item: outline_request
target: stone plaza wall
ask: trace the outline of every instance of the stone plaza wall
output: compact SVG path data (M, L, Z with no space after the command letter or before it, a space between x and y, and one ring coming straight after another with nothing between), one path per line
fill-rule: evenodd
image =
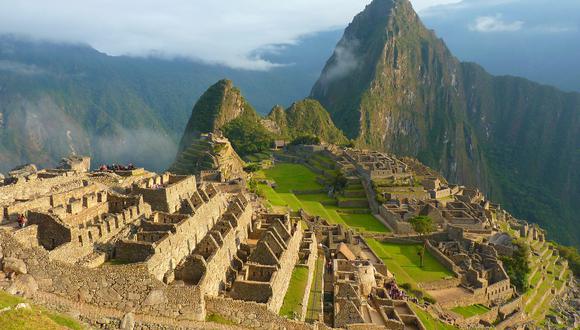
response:
M484 323L491 324L497 319L498 315L498 307L494 307L487 312L483 314L475 315L471 317L467 318L461 318L456 320L456 324L463 329L474 329L481 325L480 321L483 321Z
M385 219L391 228L398 234L408 234L413 232L412 226L407 222L400 221L398 216L394 214L383 205L380 205L378 209L379 214Z
M448 269L454 273L456 277L461 277L460 273L461 271L460 267L459 267L450 259L445 255L438 249L432 245L430 241L426 241L426 247L433 257L434 257L442 264Z
M345 199L341 200L338 200L338 207L353 208L367 208L369 207L369 203L367 199Z

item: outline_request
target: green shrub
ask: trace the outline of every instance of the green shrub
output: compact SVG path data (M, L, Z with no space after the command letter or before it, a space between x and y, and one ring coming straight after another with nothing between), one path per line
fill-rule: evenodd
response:
M413 288L411 284L409 283L403 283L398 286L406 291L409 291L410 292Z
M412 289L411 292L413 295L420 299L422 299L424 297L425 293L420 289Z
M245 172L250 173L256 172L257 171L261 169L261 165L258 163L250 163L243 168Z
M436 304L437 302L438 301L434 298L428 295L427 295L423 297L423 300L431 304Z
M500 258L509 277L511 282L520 293L525 292L529 286L528 277L530 272L529 261L530 248L524 241L520 240L514 242L516 249L511 257L506 256L500 257Z

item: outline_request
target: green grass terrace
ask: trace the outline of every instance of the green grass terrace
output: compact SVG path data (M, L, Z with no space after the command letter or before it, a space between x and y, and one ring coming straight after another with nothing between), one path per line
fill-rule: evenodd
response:
M302 308L302 303L305 293L308 277L308 267L297 265L293 270L291 279L289 284L288 289L284 298L283 304L279 312L280 315L292 319L296 316L300 315Z
M393 273L399 284L408 283L416 287L420 283L426 283L450 278L456 276L444 266L427 251L425 251L423 267L420 267L420 258L418 254L421 244L398 244L381 242L374 239L368 239L367 241L372 250L376 253L387 266L388 269Z
M264 179L275 182L274 188L266 184L260 184L258 188L261 194L267 201L273 209L288 209L295 211L302 209L310 215L322 217L332 224L342 224L363 232L386 233L390 230L373 216L368 209L342 208L337 207L337 200L326 193L326 188L317 181L318 175L302 164L279 163L270 168L256 172L255 178L259 180Z
M474 316L484 314L490 311L491 310L487 307L483 305L479 304L474 304L476 305L466 306L461 306L453 308L452 311L464 317L464 318L468 318Z

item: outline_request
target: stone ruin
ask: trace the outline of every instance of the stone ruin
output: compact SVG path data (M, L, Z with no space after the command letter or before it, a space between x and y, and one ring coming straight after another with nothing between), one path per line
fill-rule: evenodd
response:
M216 314L247 328L321 329L329 326L350 328L426 329L414 310L416 301L398 286L395 278L381 259L369 246L363 236L343 225L331 225L324 219L308 215L304 210L294 213L267 211L256 196L248 193L242 185L233 186L209 170L199 171L196 175L149 172L141 168L115 167L91 172L89 158L73 156L65 159L57 169L38 169L31 165L10 171L0 187L0 259L5 270L20 261L26 271L9 273L9 280L0 280L0 287L14 293L22 293L45 304L97 308L81 315L89 324L100 326L95 315L115 315L116 323L134 313L140 320L139 328L204 328L210 326L203 322L208 315ZM498 228L507 222L515 235L537 241L545 241L545 233L538 227L514 218L475 189L449 184L423 167L420 183L414 171L417 166L382 153L334 147L317 146L298 150L303 158L314 152L328 153L349 182L362 183L365 196L372 196L373 180L389 180L401 186L388 192L388 200L379 204L368 202L381 221L392 229L395 234L369 236L380 240L418 244L424 238L415 236L408 219L425 214L435 220L436 232L428 236L425 245L429 252L455 275L439 281L419 284L420 289L430 293L462 292L457 301L439 299L435 307L424 304L423 311L464 327L479 326L497 320L501 329L525 319L522 300L512 287L499 257L513 253L513 244ZM293 321L279 315L295 267L305 267L308 276L304 297ZM442 309L480 303L492 308L484 316L465 319L448 319ZM29 222L21 229L16 222L23 214ZM311 300L320 305L318 311L309 311Z
M454 263L460 276L461 282L461 286L473 293L474 300L478 300L482 303L497 305L507 302L514 296L515 290L511 287L509 278L499 258L499 254L492 245L481 243L464 237L464 231L460 228L450 228L447 240L436 241L435 247Z
M300 244L302 240L303 232L300 227L300 223L294 221L287 215L269 215L265 214L256 224L253 231L249 238L256 243L248 245L247 254L241 263L237 265L236 271L231 273L231 281L227 288L227 295L235 299L253 301L266 304L272 310L277 312L281 307L284 297L278 293L286 291L294 266L298 261Z
M256 313L265 313L271 322L285 322L267 313L276 313L281 307L293 268L300 263L312 265L317 250L313 233L305 233L298 220L286 214L270 214L262 210L245 192L231 193L226 184L197 181L195 176L166 173L157 174L138 169L117 173L113 171L87 172L88 159L70 158L57 169L38 170L30 165L9 173L13 179L0 187L0 195L9 197L0 200L0 251L9 256L24 259L34 280L40 284L30 293L62 301L88 301L97 307L136 312L160 317L171 316L179 320L204 321L207 299L223 299L232 308L246 308L243 303L257 303ZM17 226L16 219L23 215L28 221L23 229ZM119 283L125 283L122 278L131 279L129 291ZM79 274L80 278L62 274L65 268L69 274Z

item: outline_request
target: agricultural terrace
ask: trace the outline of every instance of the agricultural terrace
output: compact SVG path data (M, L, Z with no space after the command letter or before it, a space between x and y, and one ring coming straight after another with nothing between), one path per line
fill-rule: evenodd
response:
M445 267L427 251L425 251L424 260L424 266L420 268L420 258L418 254L421 244L397 244L381 242L374 239L367 239L369 245L373 250L384 262L400 284L407 283L415 287L420 283L431 282L454 277L453 273Z
M549 306L562 289L567 279L570 275L570 271L565 269L563 265L558 262L559 257L553 253L553 250L549 248L549 243L544 242L534 241L530 246L532 253L530 257L530 265L531 271L528 277L530 288L523 296L524 299L525 311L531 319L541 324L549 310Z
M477 315L484 314L490 311L491 310L487 307L483 305L479 304L474 304L476 305L466 306L461 306L453 308L452 311L464 317L464 318L468 318Z
M265 180L272 182L272 186L265 184L258 184L259 192L268 202L273 209L282 208L290 208L293 212L302 209L312 216L319 216L334 224L343 224L362 232L371 232L384 233L390 231L384 225L371 214L369 208L352 208L338 207L337 199L328 195L326 186L321 184L326 178L319 175L303 164L285 163L279 163L270 168L256 172L255 177L258 181ZM318 166L330 166L328 162L322 163ZM330 173L337 170L325 169Z

